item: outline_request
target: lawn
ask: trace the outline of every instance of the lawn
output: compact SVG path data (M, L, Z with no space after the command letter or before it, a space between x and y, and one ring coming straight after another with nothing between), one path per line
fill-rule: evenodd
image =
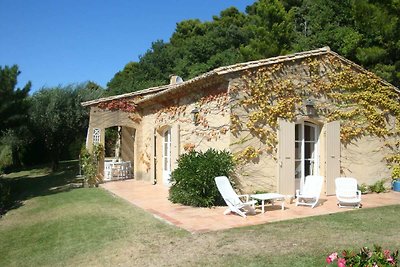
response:
M0 266L211 266L325 266L325 258L329 253L343 249L379 244L388 249L400 248L400 225L399 221L400 205L371 209L362 209L354 211L287 221L201 234L191 234L174 226L162 222L140 209L135 207L99 188L71 189L65 185L72 181L76 173L75 162L63 163L61 172L52 173L46 168L40 168L9 174L4 177L12 183L14 197L20 204L0 219Z

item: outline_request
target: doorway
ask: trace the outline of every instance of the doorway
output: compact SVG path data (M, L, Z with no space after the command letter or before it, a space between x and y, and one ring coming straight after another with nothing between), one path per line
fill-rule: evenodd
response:
M309 175L319 175L319 129L318 125L308 122L303 122L295 124L295 190L301 189L302 181L304 181L304 178Z

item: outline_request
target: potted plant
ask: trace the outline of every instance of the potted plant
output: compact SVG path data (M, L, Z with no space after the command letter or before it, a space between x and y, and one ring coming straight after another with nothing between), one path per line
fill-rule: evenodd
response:
M395 191L400 192L400 165L395 165L393 168L392 173L392 177L393 183L392 183L394 192Z

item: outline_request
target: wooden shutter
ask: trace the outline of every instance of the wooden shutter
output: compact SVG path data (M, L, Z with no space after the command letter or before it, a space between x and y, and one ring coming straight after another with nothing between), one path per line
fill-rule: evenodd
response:
M335 195L335 178L340 176L340 152L341 148L340 135L340 121L334 121L326 124L326 184L325 182L326 188L326 195Z
M157 175L157 147L156 130L154 130L154 131L151 135L151 139L150 150L151 148L150 155L150 171L152 172L151 176L152 175L153 182L154 184L158 182ZM146 150L146 145L145 148Z
M282 194L293 195L295 194L295 124L284 120L279 119L278 145L278 192Z
M175 124L175 125L172 126L171 131L171 171L173 171L177 166L177 161L179 157L180 153L180 125Z

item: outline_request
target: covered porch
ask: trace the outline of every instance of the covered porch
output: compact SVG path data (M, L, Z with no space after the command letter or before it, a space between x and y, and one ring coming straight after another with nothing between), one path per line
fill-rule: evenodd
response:
M222 215L226 207L203 208L195 208L171 203L168 199L168 187L159 184L155 185L145 181L133 180L125 180L101 184L101 187L107 190L111 193L152 214L157 218L193 233L207 232L221 230L238 227L262 224L271 222L287 220L312 216L322 215L348 211L356 212L358 209L346 208L338 208L335 196L322 196L319 205L313 209L309 207L300 206L296 207L294 203L289 204L285 202L285 210L281 210L280 204L274 206L268 205L264 214L258 209L256 215L250 215L245 219L234 214L226 215ZM375 194L367 194L362 196L362 200L363 208L369 208L400 204L400 193L391 191L387 193Z

